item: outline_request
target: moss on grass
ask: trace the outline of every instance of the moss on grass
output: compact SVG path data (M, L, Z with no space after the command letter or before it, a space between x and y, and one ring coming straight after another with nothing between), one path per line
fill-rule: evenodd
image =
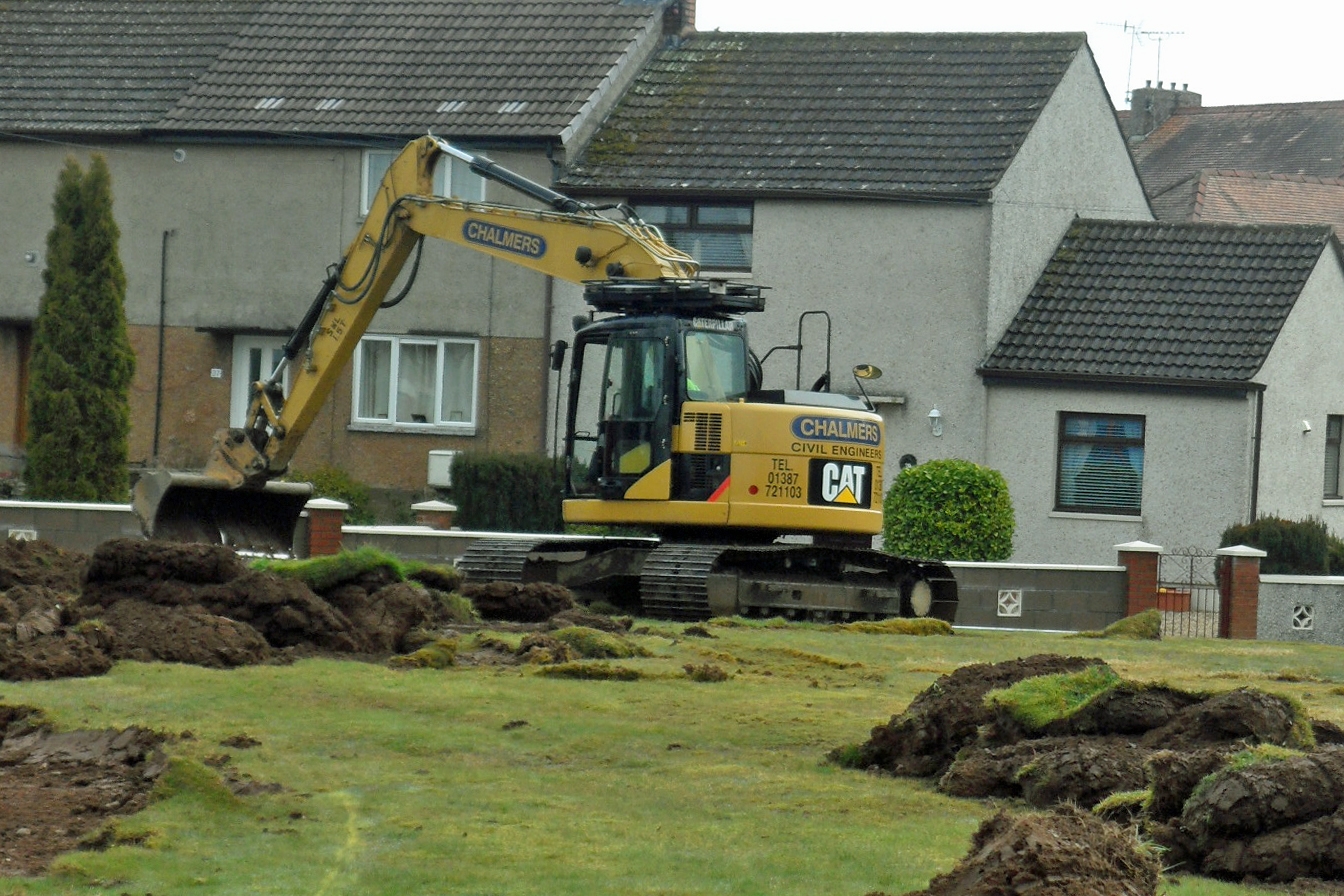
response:
M986 704L995 704L1007 710L1013 718L1030 730L1039 730L1056 721L1068 718L1098 697L1119 685L1122 680L1108 665L1095 665L1078 672L1034 677L1019 682L1007 688L990 692L985 698Z
M618 635L583 626L572 626L553 631L551 636L568 647L580 657L587 659L624 659L650 655L646 649Z
M644 677L638 670L617 666L604 662L570 662L544 666L536 672L542 676L586 680L635 681Z
M1122 619L1108 626L1103 631L1085 631L1077 633L1077 637L1092 638L1124 638L1138 640L1161 640L1162 614L1158 609L1151 609Z
M894 618L872 621L859 621L828 626L828 630L844 632L853 632L869 634L887 634L920 636L953 635L953 627L943 620L928 617L920 618Z
M405 669L424 668L441 669L455 666L459 643L456 638L440 638L409 654L393 657L388 664L391 668Z

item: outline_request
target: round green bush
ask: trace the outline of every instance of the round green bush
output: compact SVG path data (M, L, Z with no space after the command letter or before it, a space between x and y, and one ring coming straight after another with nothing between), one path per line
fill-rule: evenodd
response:
M927 559L974 561L1002 561L1011 556L1015 519L1006 481L1000 472L964 460L947 459L927 462L901 471L884 499L883 547L888 553Z

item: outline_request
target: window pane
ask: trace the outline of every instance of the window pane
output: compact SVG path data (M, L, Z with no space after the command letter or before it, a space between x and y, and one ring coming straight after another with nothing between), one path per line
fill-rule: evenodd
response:
M745 350L740 337L730 333L691 331L685 337L687 380L687 397L693 400L710 401L730 400L746 394Z
M1328 498L1340 498L1339 486L1341 442L1342 429L1344 429L1344 416L1336 415L1328 415L1327 421L1324 480L1324 496Z
M443 343L444 356L441 411L440 422L451 423L474 423L473 395L474 389L474 346L466 343Z
M751 233L727 233L696 231L675 231L669 234L671 244L694 257L706 268L747 269L751 267Z
M437 346L430 344L407 343L403 342L400 346L397 369L398 373L396 409L396 422L401 423L411 423L426 424L435 422L433 417L436 394L435 385L437 362Z
M365 192L362 209L366 213L371 206L382 179L396 155L393 151L368 150L365 154Z
M357 417L367 419L388 420L389 413L392 344L387 340L366 340L360 345L360 373L358 385L359 393Z
M453 197L468 201L483 201L485 194L485 179L480 175L472 171L467 163L455 157L451 157L451 165L441 165L440 168L449 168L451 172L448 194Z
M1058 503L1062 509L1128 514L1138 514L1141 509L1142 481L1144 462L1144 421L1140 418L1122 418L1070 415L1063 418L1059 459Z
M658 205L638 205L635 212L647 223L655 225L685 225L689 223L689 210L687 206Z
M752 208L744 206L699 206L697 218L700 225L723 225L748 226L752 224Z

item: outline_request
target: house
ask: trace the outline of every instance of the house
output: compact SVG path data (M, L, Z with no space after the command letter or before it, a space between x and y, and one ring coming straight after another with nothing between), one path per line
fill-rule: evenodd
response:
M868 386L887 424L887 483L904 463L947 457L990 460L990 393L975 372L1002 335L1076 217L1150 221L1152 215L1084 34L757 34L695 33L655 53L595 135L559 179L566 190L588 196L626 199L715 274L768 285L766 310L749 321L753 349L763 358L773 346L805 346L771 352L763 364L767 387L809 387L825 369L827 318L834 389L854 393L850 369L861 361L881 367L885 378ZM557 301L556 331L576 308ZM1030 529L1037 521L1019 513L1019 528Z
M1203 221L1217 223L1262 223L1344 224L1344 102L1329 102L1203 107L1198 93L1161 85L1135 90L1129 111L1121 116L1133 153L1156 217L1164 221Z
M126 311L139 365L132 389L131 457L136 464L191 468L203 463L215 429L241 421L250 382L272 373L281 346L360 224L371 191L396 150L427 131L457 141L543 183L583 143L650 54L684 27L681 1L532 0L507 7L475 0L412 0L406 3L269 0L34 0L0 6L0 198L5 208L0 235L11 249L0 265L0 470L19 467L25 438L24 400L32 324L43 289L44 248L56 179L66 157L107 156L128 284ZM330 463L374 487L413 494L426 488L429 451L542 451L546 446L550 279L446 244L426 246L416 286L407 302L379 314L294 461L300 470ZM439 167L440 192L520 205L520 196L458 165ZM426 415L405 413L413 401L430 409Z
M986 462L1006 474L1020 522L1014 557L1026 561L1105 559L1104 546L1143 540L1170 548L1212 546L1224 528L1266 513L1290 518L1321 517L1336 531L1344 530L1340 456L1344 414L1344 361L1330 344L1340 322L1344 289L1340 244L1329 226L1275 225L1246 226L1081 220L1073 224L980 371L988 395Z

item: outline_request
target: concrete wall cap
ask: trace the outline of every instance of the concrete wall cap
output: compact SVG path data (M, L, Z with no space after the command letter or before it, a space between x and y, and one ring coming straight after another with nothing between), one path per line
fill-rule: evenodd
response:
M1142 541L1134 541L1114 546L1115 551L1128 552L1163 553L1163 547Z
M1124 572L1127 567L1116 565L1092 565L1032 563L993 562L977 561L943 561L950 569L978 570L1020 570L1106 572Z
M435 499L412 504L411 509L418 512L456 512L458 507L454 504Z
M315 498L308 501L305 505L305 510L316 510L347 511L351 506L347 503L327 498Z
M1268 555L1265 551L1246 545L1237 545L1218 549L1215 554L1218 556L1225 556L1251 558L1264 558Z

